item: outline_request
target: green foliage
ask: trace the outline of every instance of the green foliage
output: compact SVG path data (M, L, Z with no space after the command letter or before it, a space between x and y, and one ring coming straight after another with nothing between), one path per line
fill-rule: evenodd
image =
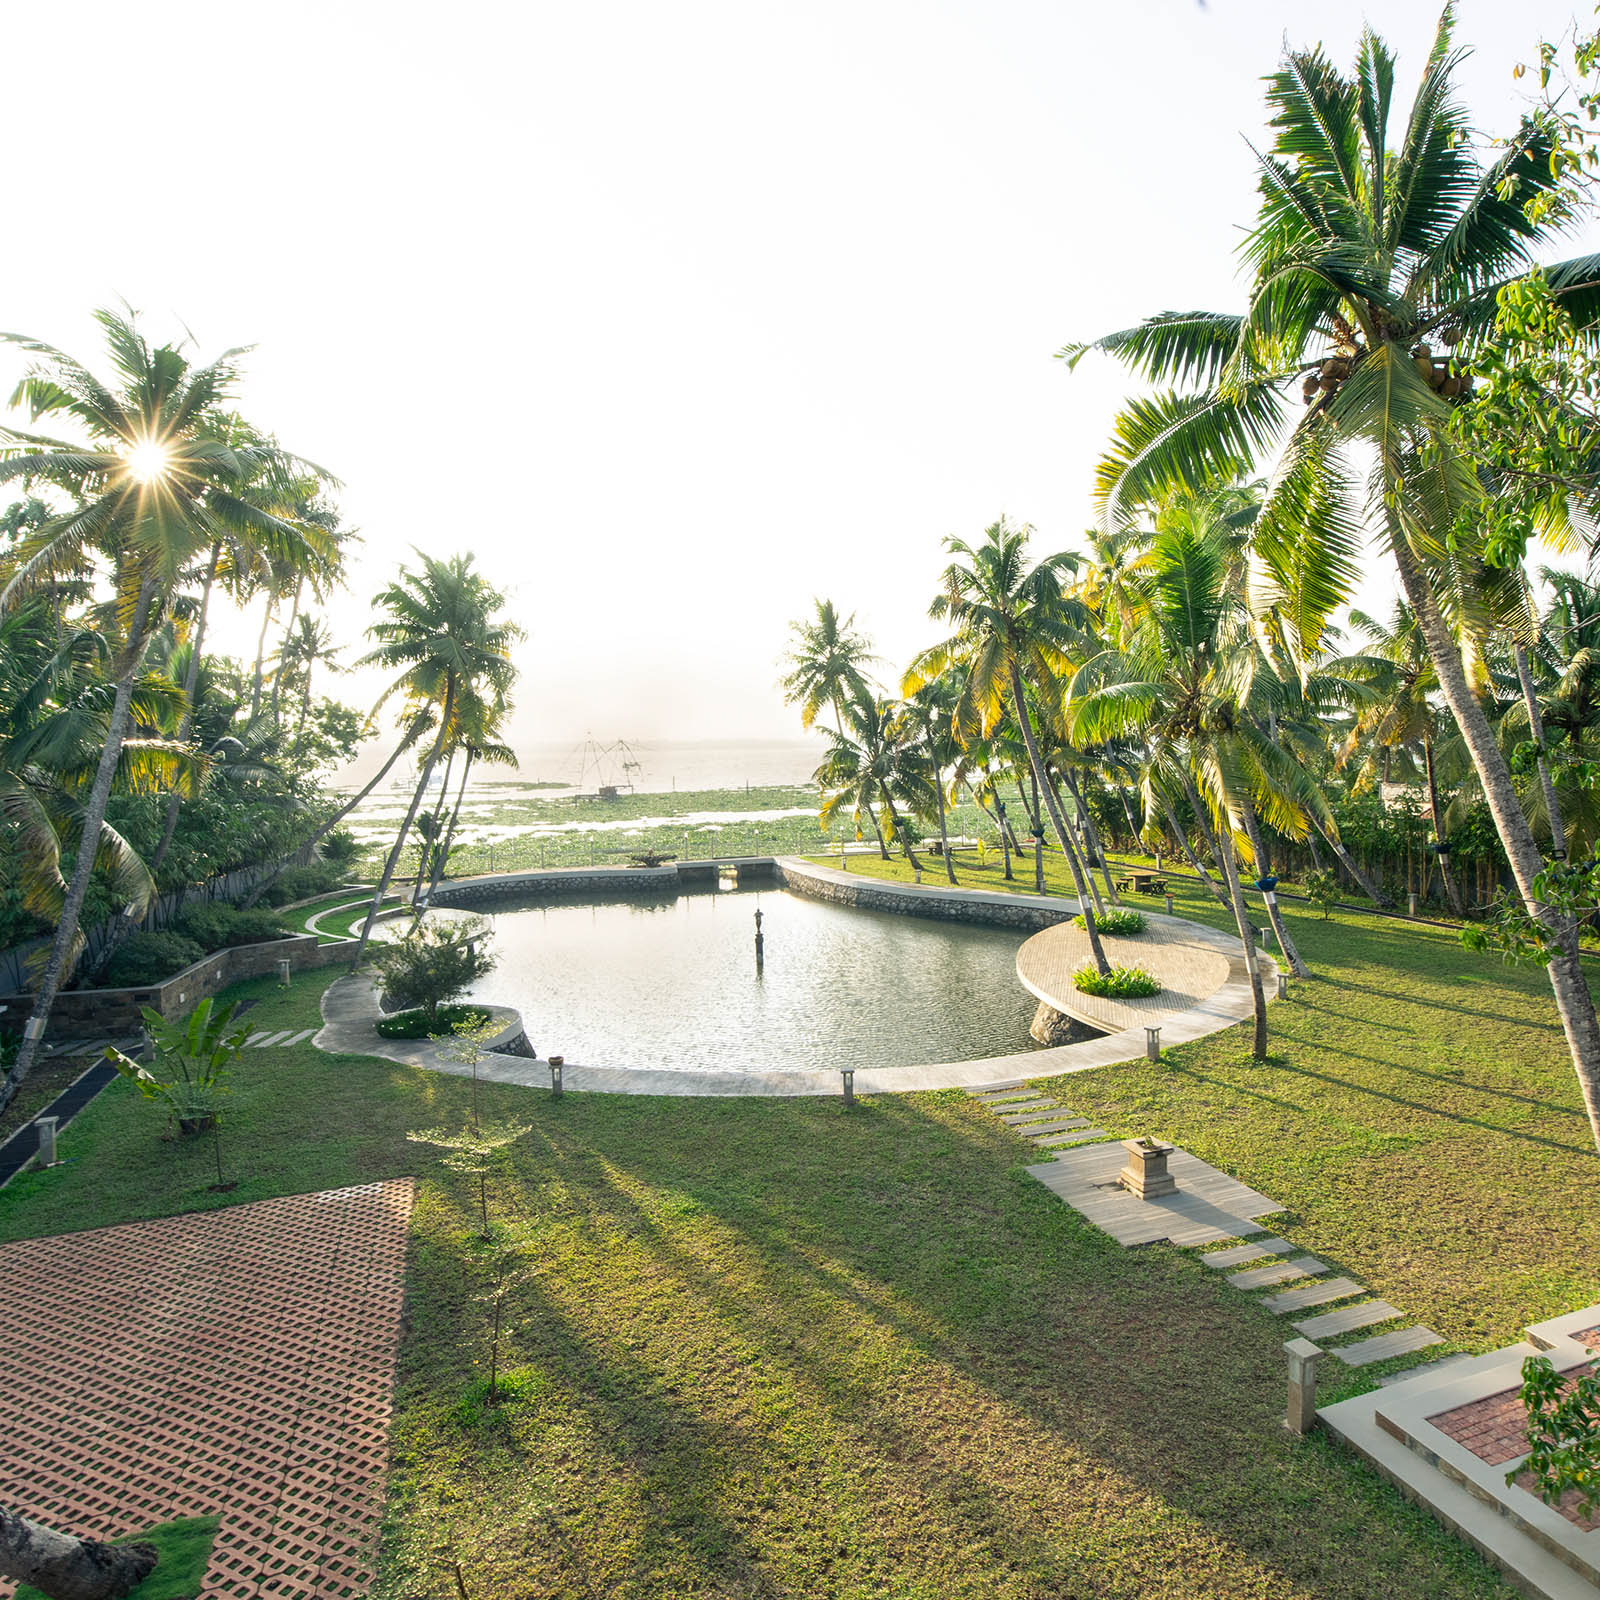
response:
M223 903L197 903L183 908L175 922L175 931L210 951L271 941L286 936L290 931L281 918L262 908L242 909Z
M1095 918L1096 926L1102 934L1114 936L1133 936L1142 932L1147 924L1143 913L1131 908L1112 908ZM1081 914L1073 919L1077 927L1086 927L1086 918Z
M1332 870L1313 871L1306 876L1304 887L1307 897L1321 909L1324 922L1328 919L1342 897L1341 885L1337 876Z
M403 938L373 947L370 955L383 980L384 998L400 1009L421 1008L429 1019L429 1033L448 1031L438 1018L439 1008L493 970L494 962L488 948L490 932L487 924L477 919L462 921L419 918Z
M346 875L338 864L325 861L286 869L262 894L262 900L270 906L282 906L326 893L338 887Z
M1600 1379L1591 1373L1568 1381L1545 1356L1527 1358L1522 1366L1521 1400L1528 1413L1527 1434L1530 1450L1528 1458L1506 1474L1507 1484L1514 1483L1524 1470L1532 1474L1538 1491L1547 1504L1557 1505L1568 1492L1576 1493L1579 1508L1588 1515L1600 1508Z
M383 1015L375 1025L379 1036L389 1039L410 1040L433 1037L439 1037L477 1028L487 1023L487 1015L469 1004L461 1005L440 1005L432 1013L420 1008L399 1011Z
M454 1417L465 1428L475 1428L498 1416L505 1407L537 1401L553 1389L552 1380L536 1368L525 1366L498 1372L491 1391L491 1379L488 1373L474 1379L464 1390L455 1407Z
M249 1024L234 1024L237 1001L219 1005L208 996L180 1021L169 1021L151 1007L141 1012L155 1048L155 1060L149 1070L116 1048L107 1048L106 1059L148 1099L164 1102L184 1133L202 1131L215 1121L218 1097L226 1092L222 1079L241 1053L251 1030Z
M1498 888L1483 921L1466 925L1461 932L1462 946L1479 953L1498 953L1508 962L1545 965L1561 951L1560 943L1545 919L1531 914L1520 895ZM1549 861L1534 879L1533 892L1540 905L1556 912L1566 911L1581 921L1592 918L1600 907L1600 855L1586 862Z
M1114 999L1135 999L1153 996L1161 991L1161 985L1149 972L1142 968L1113 965L1107 974L1101 975L1091 965L1074 972L1074 987L1080 992L1098 997Z
M343 827L336 827L322 841L321 852L324 862L346 869L360 852L360 846L353 833Z
M105 968L101 982L102 986L114 988L143 986L161 982L203 958L206 952L202 945L180 933L168 931L142 931L132 934L116 951Z

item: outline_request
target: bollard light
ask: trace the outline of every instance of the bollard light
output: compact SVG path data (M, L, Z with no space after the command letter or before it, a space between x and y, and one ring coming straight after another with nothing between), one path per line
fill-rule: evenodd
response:
M922 879L922 871L919 865L914 868L914 880L915 884L920 886Z
M279 987L286 988L290 987L291 981L291 962L287 959L282 959L277 962Z
M1316 1426L1316 1368L1325 1351L1309 1340L1297 1338L1286 1343L1284 1349L1288 1357L1288 1402L1284 1426L1293 1433L1303 1436Z
M1408 902L1408 915L1414 919L1417 915L1417 896L1415 892L1408 892L1407 900Z
M1160 1061L1160 1037L1161 1029L1159 1025L1146 1025L1146 1055L1148 1060L1152 1062Z
M564 1058L559 1055L552 1055L548 1059L551 1075L551 1084L552 1094L558 1096L563 1092L563 1076Z
M37 1148L36 1163L41 1168L54 1166L57 1162L56 1137L58 1118L54 1116L40 1116L35 1119L35 1126L37 1134Z
M846 1067L841 1069L844 1102L847 1107L852 1107L855 1103L853 1087L854 1068Z
M1289 994L1288 983L1288 975L1281 969L1277 972L1276 981L1276 998L1280 1000L1286 1000Z
M1166 911L1168 915L1174 914L1175 909L1173 896L1169 891L1165 896Z

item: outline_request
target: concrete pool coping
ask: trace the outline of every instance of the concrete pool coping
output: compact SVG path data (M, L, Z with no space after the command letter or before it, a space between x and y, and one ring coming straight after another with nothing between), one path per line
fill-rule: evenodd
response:
M1216 930L1178 918L1146 912L1147 921L1191 934L1195 943L1228 957L1227 974L1214 990L1180 1009L1143 1014L1135 1024L1093 1040L976 1060L855 1070L854 1087L857 1094L903 1093L952 1088L979 1088L1094 1069L1143 1056L1146 1025L1160 1025L1162 1048L1206 1036L1251 1017L1252 996L1242 953L1226 949L1237 942ZM1066 898L883 882L790 857L746 858L746 862L777 875L784 886L811 897L910 914L1015 927L1056 927L1078 914L1077 902ZM840 1073L815 1069L656 1069L591 1066L568 1059L562 1072L565 1090L649 1095L790 1097L840 1094ZM325 1052L366 1055L458 1076L471 1076L471 1068L447 1058L438 1044L380 1039L372 1026L380 1013L375 979L355 973L330 985L322 998L323 1026L311 1042ZM550 1069L546 1058L494 1055L479 1062L481 1079L549 1089ZM1265 954L1260 957L1270 995L1276 964ZM520 889L538 874L502 875ZM537 1046L537 1028L523 1021L531 1042ZM1039 995L1059 1010L1058 1000Z

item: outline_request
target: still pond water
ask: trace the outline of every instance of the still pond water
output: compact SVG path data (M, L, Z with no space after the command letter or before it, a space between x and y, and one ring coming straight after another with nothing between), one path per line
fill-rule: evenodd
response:
M489 915L497 969L472 990L473 997L518 1008L537 1052L596 1067L795 1069L915 1065L995 1056L1028 1049L1034 1001L1017 980L1014 960L1024 934L828 905L770 888L748 888L592 903L542 903ZM763 912L764 964L758 972L754 957L754 911Z

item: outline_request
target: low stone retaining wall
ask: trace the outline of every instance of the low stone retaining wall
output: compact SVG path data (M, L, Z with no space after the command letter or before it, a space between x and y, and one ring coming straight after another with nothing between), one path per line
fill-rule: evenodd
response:
M210 954L161 983L142 987L61 991L53 1004L46 1037L54 1039L93 1038L137 1032L142 1024L142 1008L152 1008L169 1020L188 1012L198 1002L243 979L277 974L279 962L288 959L292 971L310 970L348 960L352 948L343 944L321 945L314 935L298 935L288 938L222 950ZM34 1004L30 993L0 995L0 1015L17 1031Z
M799 895L836 904L934 919L1017 929L1032 932L1070 920L1077 912L1076 901L1064 901L1059 907L1041 903L1037 898L934 886L908 886L818 867L797 858L776 858L774 865L782 886Z
M433 905L472 907L514 900L636 890L643 888L671 891L677 888L680 876L674 864L653 868L586 868L541 870L485 876L442 882L430 897Z

